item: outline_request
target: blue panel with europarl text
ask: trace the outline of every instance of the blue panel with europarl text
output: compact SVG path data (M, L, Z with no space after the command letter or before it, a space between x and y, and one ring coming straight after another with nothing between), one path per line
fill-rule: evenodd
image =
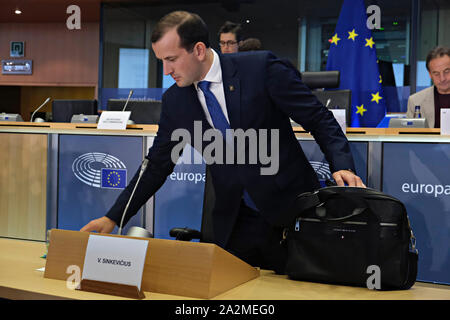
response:
M450 161L450 144L446 143L439 144L431 143L383 143L383 192L394 196L404 203L407 211L416 240L416 246L419 252L417 280L422 281L446 284L450 284L450 171L448 165Z

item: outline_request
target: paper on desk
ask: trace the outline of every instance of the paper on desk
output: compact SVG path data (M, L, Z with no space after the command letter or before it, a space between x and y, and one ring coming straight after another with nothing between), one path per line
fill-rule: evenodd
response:
M332 112L339 125L340 125L343 132L346 133L346 110L344 109L330 109Z
M441 129L440 131L441 135L450 135L450 108L441 108L440 113L441 111Z

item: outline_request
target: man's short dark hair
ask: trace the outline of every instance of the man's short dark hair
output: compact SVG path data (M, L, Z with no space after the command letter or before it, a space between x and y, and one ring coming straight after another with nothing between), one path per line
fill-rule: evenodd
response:
M226 21L220 28L218 34L219 40L222 33L232 33L235 35L236 41L240 41L242 37L242 31L241 24L235 23L228 21Z
M428 53L428 54L426 58L426 67L429 72L429 65L430 61L436 58L442 57L442 56L446 55L450 57L450 47L438 46L434 48Z
M161 18L156 25L151 37L151 42L154 43L160 40L166 32L174 28L175 27L180 38L180 46L190 52L197 42L203 42L208 49L210 47L209 38L209 32L207 26L200 16L196 14L185 11L174 11Z
M253 51L262 50L262 44L260 40L256 38L248 38L244 40L243 40L241 44L239 46L239 52L248 51Z

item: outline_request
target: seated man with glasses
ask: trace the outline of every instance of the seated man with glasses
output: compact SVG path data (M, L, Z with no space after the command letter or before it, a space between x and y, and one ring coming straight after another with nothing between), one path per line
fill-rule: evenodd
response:
M219 43L222 54L229 53L234 53L238 52L239 47L239 43L241 42L242 33L242 29L240 24L235 23L228 21L219 29L218 35L219 37Z

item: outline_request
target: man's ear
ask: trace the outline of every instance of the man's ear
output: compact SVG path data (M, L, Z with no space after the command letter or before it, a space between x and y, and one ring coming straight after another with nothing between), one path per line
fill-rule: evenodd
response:
M202 42L197 42L194 46L193 50L196 57L201 61L205 60L206 59L206 55L207 49L204 43Z

